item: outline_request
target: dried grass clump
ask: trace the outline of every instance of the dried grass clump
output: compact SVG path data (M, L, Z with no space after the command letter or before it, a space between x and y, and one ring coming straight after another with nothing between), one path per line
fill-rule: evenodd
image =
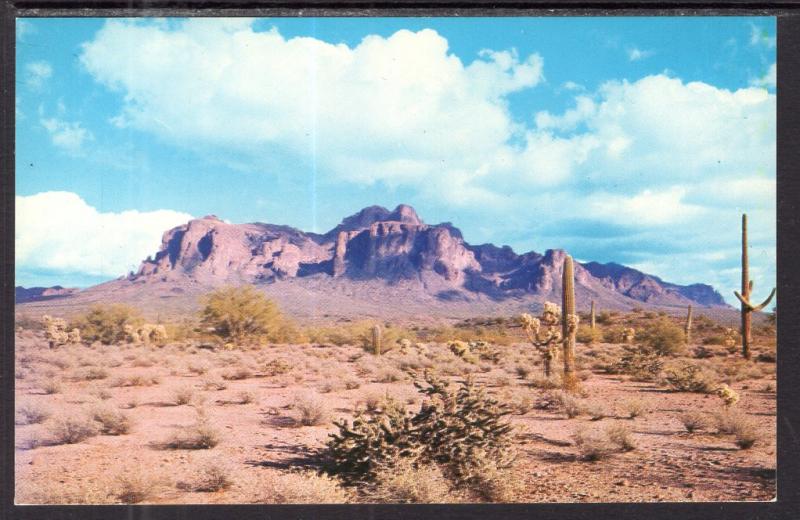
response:
M556 389L561 388L562 382L560 376L556 375L551 375L550 377L540 376L535 377L531 378L530 385L535 388L544 389Z
M361 382L354 378L349 379L345 380L344 385L345 389L350 390L356 389L360 388L361 384Z
M154 498L158 487L158 481L140 470L134 470L125 472L116 477L117 485L116 498L121 502L125 504L137 504L150 501Z
M693 433L698 430L708 427L709 423L708 419L705 414L697 410L690 410L683 413L679 417L679 419L685 428L689 433Z
M255 396L252 392L248 391L240 391L236 397L236 403L241 405L253 403L255 400Z
M228 370L222 373L221 377L226 380L242 380L250 378L253 376L253 371L246 367L236 367L236 368Z
M173 403L178 406L182 405L186 405L191 403L195 400L196 396L196 392L194 388L190 386L184 386L180 387L172 388L171 394Z
M75 444L92 437L96 436L100 432L99 425L90 417L84 414L78 414L76 415L60 415L52 418L47 426L47 430L50 437L49 441L53 444Z
M198 375L203 375L207 373L210 367L207 363L201 362L192 361L187 364L187 370L192 373Z
M106 435L121 435L129 433L131 426L131 422L127 415L121 411L114 408L106 404L102 404L94 407L90 410L90 414L93 420L99 424L100 432Z
M389 367L385 367L379 371L376 377L376 382L387 383L391 383L399 381L403 379L404 377L403 373L398 370L394 368Z
M606 428L606 434L610 442L617 446L622 451L631 451L636 449L637 445L629 427L627 425L620 423L613 423Z
M198 419L192 424L187 426L181 427L165 445L167 448L178 449L209 449L214 447L219 443L220 439L219 432L210 425L206 416L202 411L198 411Z
M734 435L735 438L734 443L741 449L749 449L762 437L755 423L748 417L739 411L727 409L715 414L714 417L718 433Z
M258 501L262 503L295 504L321 504L346 503L350 501L350 494L333 478L316 474L312 472L292 473L281 473L274 472L258 482L263 491Z
M207 460L201 464L197 470L196 477L190 482L178 482L177 487L185 491L206 492L215 492L227 489L232 486L233 482L231 475L232 473L231 467L227 463L217 460Z
M45 394L50 395L61 393L63 389L63 386L60 379L48 379L42 383L41 387Z
M108 385L112 387L128 387L151 386L158 385L162 379L157 375L152 375L137 374L128 376L116 378Z
M91 367L78 373L75 378L78 380L83 380L88 381L106 379L109 375L107 369L100 367Z
M209 390L218 391L225 390L228 384L221 379L213 378L207 378L203 380L203 390Z
M614 452L614 445L609 441L608 437L601 432L580 428L573 435L573 439L578 449L580 458L586 461L598 461L608 458Z
M301 394L294 397L293 408L295 412L295 421L301 425L306 426L319 426L328 422L330 413L326 405L321 400L310 394Z
M623 408L624 412L628 418L633 419L647 414L650 410L649 404L645 401L639 398L630 398L623 403Z
M38 424L43 422L52 415L52 411L43 405L35 402L28 401L19 403L16 410L17 416L14 424L23 425Z

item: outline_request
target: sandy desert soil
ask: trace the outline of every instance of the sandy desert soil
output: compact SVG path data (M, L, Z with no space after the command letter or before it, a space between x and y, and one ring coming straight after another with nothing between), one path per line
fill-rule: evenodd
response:
M775 363L745 361L719 347L710 347L715 356L706 360L742 398L733 407L757 425L759 439L750 449L739 449L733 436L720 433L711 425L689 434L679 417L688 410L702 411L709 420L724 407L716 395L672 391L657 382L633 381L630 376L605 373L602 364L620 354L622 346L610 344L578 345L582 392L578 400L589 412L570 419L560 407L542 408L553 391L543 387L539 355L524 343L501 347L500 362L467 363L450 352L445 344L430 344L404 354L396 350L379 357L365 352L360 346L280 345L240 351L213 350L176 342L162 347L135 345L66 345L50 351L40 332L20 330L16 341L16 503L252 503L360 500L357 494L343 495L330 480L316 479L310 471L316 469L317 454L335 428L330 419L347 418L387 393L416 410L422 400L411 381L432 366L455 382L469 374L501 400L515 405L516 413L511 416L519 458L513 473L520 485L514 500L529 502L766 501L776 496L775 424L776 420ZM614 422L629 426L636 449L593 462L584 460L573 438L576 430L602 431ZM120 414L131 423L128 432L120 435L99 434L65 445L57 422L64 417L77 418L100 411ZM177 449L168 445L182 429L198 422L204 416L220 443L210 449ZM324 416L318 425L304 426L297 421L304 402L320 407ZM630 409L641 405L647 410L639 417L628 418ZM229 482L228 486L214 486L221 480Z

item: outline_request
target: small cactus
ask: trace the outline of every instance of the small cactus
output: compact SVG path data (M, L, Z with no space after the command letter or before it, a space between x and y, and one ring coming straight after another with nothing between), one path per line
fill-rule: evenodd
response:
M80 329L75 328L67 332L67 322L61 318L54 318L45 314L42 318L45 330L45 337L48 341L49 348L53 348L70 343L81 343Z
M739 394L732 389L726 384L722 384L713 392L722 400L726 408L728 408L734 405L738 402L740 398Z
M372 343L373 353L376 355L381 355L382 346L381 341L381 331L380 326L376 324L372 329Z
M545 302L541 317L536 318L524 312L520 317L520 323L530 342L542 354L544 373L545 377L550 377L552 360L557 359L560 345L562 341L561 318L561 310L558 305L550 302Z
M632 344L635 338L635 329L631 327L623 328L621 332L621 341L625 344Z
M692 311L692 307L690 304L688 307L686 322L685 325L685 337L687 345L691 343L692 325L692 318L693 316Z

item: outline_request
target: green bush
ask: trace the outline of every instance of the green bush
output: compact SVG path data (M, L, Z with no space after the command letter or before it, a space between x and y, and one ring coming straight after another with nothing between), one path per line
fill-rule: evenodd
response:
M662 318L647 327L639 334L637 339L660 355L676 355L682 353L685 349L685 334L682 328L665 318Z
M717 374L696 364L690 362L682 361L670 365L664 368L664 382L673 389L677 391L705 393L709 393L713 392L717 385Z
M124 304L114 304L110 305L95 305L83 316L75 321L72 326L79 329L83 339L90 342L99 341L104 344L110 344L125 341L127 337L126 326L138 326L144 321L137 310Z
M256 343L260 341L285 341L292 331L290 326L283 318L277 306L262 293L250 286L221 288L205 296L205 304L200 316L201 326L221 339L239 344L246 343Z
M579 327L576 336L576 341L580 343L589 345L598 342L603 336L601 332L598 328L592 329L589 327Z

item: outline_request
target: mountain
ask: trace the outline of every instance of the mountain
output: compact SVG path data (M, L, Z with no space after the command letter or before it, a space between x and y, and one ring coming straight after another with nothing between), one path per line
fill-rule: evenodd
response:
M261 223L229 224L212 215L197 219L167 231L156 254L143 261L139 269L120 279L90 288L76 296L82 301L101 300L104 294L149 305L164 304L183 295L198 295L217 285L255 283L292 313L300 315L389 315L393 314L466 315L471 313L514 312L548 300L560 301L562 263L566 252L557 249L519 254L507 246L467 244L459 230L450 223L427 225L410 205L400 205L392 211L379 206L370 206L347 218L325 234L308 233L288 226ZM694 306L725 307L724 299L711 286L700 284L681 286L618 264L592 262L575 264L576 296L580 308L587 308L593 299L600 308L627 309L635 306L664 308Z
M21 303L33 301L38 301L62 297L68 296L76 293L80 290L77 288L65 288L59 285L49 287L37 287L27 288L20 286L15 287L15 299L16 303Z

